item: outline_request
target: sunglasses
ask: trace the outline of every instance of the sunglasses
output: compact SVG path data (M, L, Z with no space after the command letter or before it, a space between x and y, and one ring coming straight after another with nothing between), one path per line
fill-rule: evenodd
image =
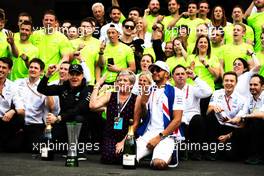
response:
M240 63L234 63L233 66L242 66L244 64Z
M127 29L129 29L134 30L135 26L125 25L123 26Z
M153 74L155 72L159 73L160 71L161 73L162 69L158 67L152 67L151 69L150 67L150 72Z

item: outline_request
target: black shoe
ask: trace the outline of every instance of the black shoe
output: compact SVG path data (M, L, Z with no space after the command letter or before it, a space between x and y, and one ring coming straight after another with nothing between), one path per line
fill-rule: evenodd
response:
M210 161L216 161L216 153L207 153L205 156L205 160Z
M191 153L189 157L191 160L196 161L201 161L202 160L202 156L200 152L199 151L195 151Z
M87 156L86 153L78 153L78 161L86 161L87 160Z
M244 161L245 164L254 165L256 165L263 164L264 162L259 156L253 156L251 157L250 157Z

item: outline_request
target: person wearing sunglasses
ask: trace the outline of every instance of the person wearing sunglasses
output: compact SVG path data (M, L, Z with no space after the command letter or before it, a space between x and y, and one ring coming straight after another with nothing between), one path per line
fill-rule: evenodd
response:
M133 35L132 35L134 32L135 27L135 23L132 19L128 18L129 19L125 19L122 24L122 27L123 33L120 39L121 42L129 46L131 46L133 42Z

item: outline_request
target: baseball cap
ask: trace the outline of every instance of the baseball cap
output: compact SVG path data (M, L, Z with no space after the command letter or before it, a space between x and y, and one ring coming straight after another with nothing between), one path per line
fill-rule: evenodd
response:
M122 34L122 28L121 28L116 24L114 23L110 23L106 31L107 31L111 28L113 28L120 34Z
M169 73L170 73L170 70L168 66L165 62L161 61L156 61L156 62L152 64L149 66L149 70L151 70L152 67L156 66Z
M77 64L73 64L71 65L70 65L69 69L69 73L75 73L73 72L78 73L82 74L83 73L83 69L81 65Z

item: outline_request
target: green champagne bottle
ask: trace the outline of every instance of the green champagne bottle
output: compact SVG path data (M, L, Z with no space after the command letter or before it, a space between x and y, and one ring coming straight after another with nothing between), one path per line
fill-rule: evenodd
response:
M125 140L124 146L123 157L123 162L122 164L124 169L136 169L136 153L137 149L136 142L134 134L133 123L133 119L130 119L129 122L129 128L127 136Z

